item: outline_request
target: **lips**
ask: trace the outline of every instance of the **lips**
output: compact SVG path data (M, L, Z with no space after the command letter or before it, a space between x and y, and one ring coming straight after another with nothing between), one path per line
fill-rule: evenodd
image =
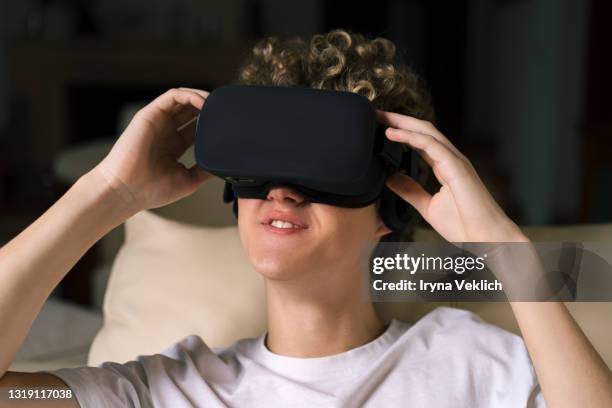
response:
M293 212L274 210L269 213L265 216L261 222L262 224L270 226L274 228L283 229L307 229L308 226L304 220L297 214Z

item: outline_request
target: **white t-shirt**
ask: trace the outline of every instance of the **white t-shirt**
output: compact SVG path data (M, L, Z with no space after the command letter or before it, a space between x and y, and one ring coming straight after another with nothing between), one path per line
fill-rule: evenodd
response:
M81 367L46 371L59 377L72 388L81 407L309 407L496 407L545 407L544 401L529 357L521 337L484 322L475 314L461 309L439 307L412 325L393 320L385 332L371 342L340 354L314 358L294 358L271 353L264 344L264 335L257 338L241 340L215 353L196 335L188 336L159 354L143 356L124 364L106 362L97 367Z

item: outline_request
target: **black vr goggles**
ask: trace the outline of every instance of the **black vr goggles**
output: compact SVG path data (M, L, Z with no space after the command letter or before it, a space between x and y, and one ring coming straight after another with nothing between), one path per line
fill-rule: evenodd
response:
M379 212L387 227L395 231L403 229L414 214L410 206L385 186L385 180L392 172L403 169L414 177L416 171L413 151L402 144L390 141L384 134L385 127L377 122L374 108L368 99L361 95L350 92L316 89L299 86L282 87L276 86L228 85L217 88L209 94L198 118L195 147L196 163L207 171L226 180L223 202L233 202L233 211L237 215L237 197L266 199L269 189L275 186L286 186L298 192L310 201L344 207L364 207L381 198Z

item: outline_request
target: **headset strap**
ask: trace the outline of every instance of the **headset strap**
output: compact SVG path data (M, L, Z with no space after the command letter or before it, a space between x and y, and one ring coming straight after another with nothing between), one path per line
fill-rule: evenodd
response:
M224 203L228 203L234 200L235 196L234 192L232 188L232 184L230 182L226 181L225 182L223 194L223 201Z
M403 144L389 140L384 134L386 127L379 123L377 127L375 139L375 150L379 156L383 159L384 162L395 170L401 168L402 161L405 148Z

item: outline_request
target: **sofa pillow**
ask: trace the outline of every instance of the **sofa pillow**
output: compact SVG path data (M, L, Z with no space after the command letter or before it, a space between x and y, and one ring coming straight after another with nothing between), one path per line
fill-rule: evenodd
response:
M237 338L257 336L265 329L265 300L263 280L253 269L242 248L236 227L202 227L166 219L149 211L142 211L125 222L125 241L114 262L104 299L104 323L94 340L90 350L88 364L97 365L104 361L126 362L141 354L155 354L189 334L199 334L210 347L221 347L229 344Z

